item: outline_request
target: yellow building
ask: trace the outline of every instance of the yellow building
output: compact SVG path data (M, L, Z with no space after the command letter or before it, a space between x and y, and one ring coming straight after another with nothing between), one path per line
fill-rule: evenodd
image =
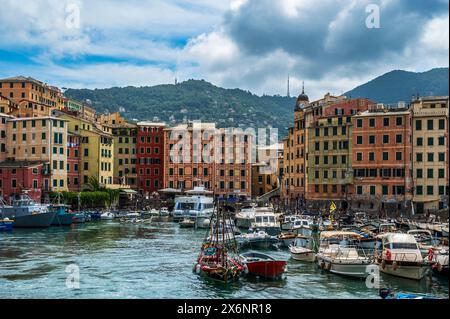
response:
M276 144L276 145L264 147L259 147L257 150L257 162L252 165L252 197L259 197L278 188L279 186L279 180L280 172L279 161L283 154L283 144Z
M67 185L66 183L67 179L67 132L68 128L67 121L64 119L53 117L33 117L29 118L12 118L7 121L7 141L6 145L7 153L7 158L19 161L42 161L47 162L45 171L44 184L44 191L67 191Z
M81 181L82 186L87 183L90 176L96 177L101 185L107 186L113 184L114 148L112 129L106 126L81 118L77 117L62 111L54 113L60 118L68 121L68 130L80 136L80 145L81 157L80 161Z
M111 128L114 139L114 166L113 170L114 182L116 184L127 185L135 189L138 187L137 178L137 134L138 130L137 125L126 121L118 112L110 114L102 115L99 116L98 121L105 126Z
M444 208L448 203L449 185L448 187L449 171L448 137L449 113L448 106L449 96L443 96L441 97L425 97L414 99L411 103L411 107L413 119L412 135L413 149L412 165L413 173L414 195L413 200L416 213L425 213Z

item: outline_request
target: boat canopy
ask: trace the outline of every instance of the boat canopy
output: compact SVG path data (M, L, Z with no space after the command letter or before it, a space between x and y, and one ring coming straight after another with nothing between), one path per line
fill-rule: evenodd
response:
M321 231L320 238L323 239L341 237L350 237L359 238L363 238L365 237L357 233L348 231L323 231L322 233Z
M388 233L383 236L383 238L388 242L407 243L413 243L417 244L417 242L414 236L410 234L398 233Z

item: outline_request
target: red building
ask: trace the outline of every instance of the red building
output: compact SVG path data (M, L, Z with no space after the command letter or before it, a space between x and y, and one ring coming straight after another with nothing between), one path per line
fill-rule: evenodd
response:
M8 161L0 162L0 196L8 203L13 196L19 194L23 191L28 191L28 195L37 202L41 201L43 182L43 171L44 165L48 164L47 162L39 161Z
M137 170L138 190L144 195L149 195L163 187L164 167L164 133L165 123L139 122L138 124L137 145Z
M68 132L67 151L67 183L69 191L80 191L81 182L80 173L80 136L76 134Z

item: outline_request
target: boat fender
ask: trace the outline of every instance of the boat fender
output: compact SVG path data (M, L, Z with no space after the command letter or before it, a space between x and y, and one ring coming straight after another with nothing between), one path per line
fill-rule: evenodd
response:
M330 264L332 263L328 263L326 269L329 271L330 270L332 265Z
M323 269L325 269L325 262L322 261L320 264L320 268Z
M195 266L195 270L197 274L200 274L201 270L201 268L200 264L198 264Z
M393 263L393 269L395 272L398 268L398 264L395 260Z
M382 269L384 270L386 267L386 262L384 259L381 264Z
M390 250L388 248L386 251L386 259L390 261L392 258L392 254Z
M434 257L434 252L432 248L431 247L428 251L428 261L431 261L429 262L433 261Z
M249 271L248 267L245 263L243 267L244 269L244 274L246 274L246 276L249 272Z

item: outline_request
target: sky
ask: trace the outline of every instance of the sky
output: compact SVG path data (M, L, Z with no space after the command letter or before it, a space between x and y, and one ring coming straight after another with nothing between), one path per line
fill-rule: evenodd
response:
M421 72L437 67L449 67L449 0L178 0L0 0L0 77L21 75L30 76L59 87L74 88L104 88L116 86L148 86L192 79L202 79L226 88L240 88L257 94L286 95L288 74L290 78L291 95L299 94L304 80L306 93L313 99L318 99L326 93L341 94L382 74L397 69Z

